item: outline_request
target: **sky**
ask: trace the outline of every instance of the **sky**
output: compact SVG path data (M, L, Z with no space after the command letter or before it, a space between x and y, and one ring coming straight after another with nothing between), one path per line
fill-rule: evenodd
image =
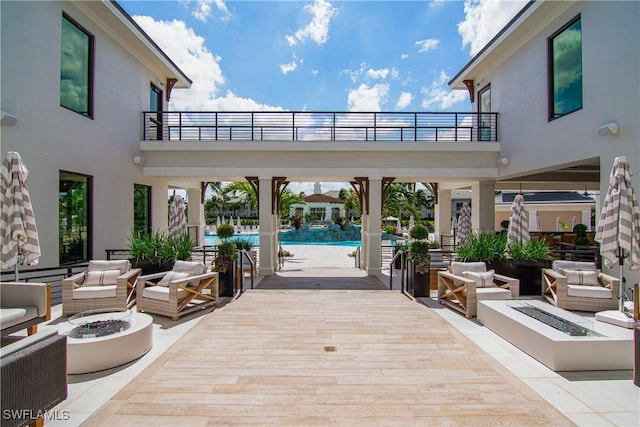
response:
M527 0L468 0L398 1L355 0L345 1L317 0L306 1L184 0L171 1L119 0L120 4L193 82L190 89L174 89L168 109L175 111L248 111L271 110L304 111L471 111L467 91L451 91L446 83L526 4ZM313 183L291 183L288 189L313 194ZM344 187L343 183L322 183L323 192Z

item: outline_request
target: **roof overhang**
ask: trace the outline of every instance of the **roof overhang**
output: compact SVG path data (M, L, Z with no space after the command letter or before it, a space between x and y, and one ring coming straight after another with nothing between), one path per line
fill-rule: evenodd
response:
M107 33L147 67L155 73L161 73L163 78L167 80L175 79L174 88L189 88L192 82L188 77L167 55L116 1L107 0L99 1L73 2L75 6L88 16Z
M528 2L509 23L449 81L450 88L454 90L468 90L471 80L475 86L486 84L479 80L488 74L538 33L542 25L571 6L575 1L534 1Z

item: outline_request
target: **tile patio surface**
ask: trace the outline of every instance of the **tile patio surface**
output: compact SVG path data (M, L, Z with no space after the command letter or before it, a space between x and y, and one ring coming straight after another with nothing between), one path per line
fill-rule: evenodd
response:
M154 314L154 348L138 361L98 373L70 376L69 398L56 407L56 411L68 411L69 421L48 420L46 426L125 426L142 425L193 426L242 424L315 425L535 425L640 426L640 388L633 385L631 371L555 373L482 326L442 307L430 297L415 301L395 291L384 290L387 284L352 268L316 268L303 262L287 265L279 275L263 278L256 288L218 308L174 322ZM335 351L326 351L324 347L335 347Z
M247 292L236 301L207 315L187 334L87 420L86 425L179 425L200 426L235 423L305 425L366 425L389 424L397 425L526 424L571 425L569 420L472 342L432 311L397 292L357 290L257 290ZM334 347L336 351L326 351L324 347Z

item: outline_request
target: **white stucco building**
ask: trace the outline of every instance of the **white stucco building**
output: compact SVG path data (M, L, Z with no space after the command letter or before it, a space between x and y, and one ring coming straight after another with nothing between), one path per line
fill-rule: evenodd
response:
M403 113L361 113L353 122L347 112L314 118L313 112L251 113L225 116L221 111L200 115L212 121L200 127L195 118L167 110L171 90L187 90L192 82L153 42L116 3L110 1L10 2L0 2L2 153L18 150L30 171L29 185L43 252L39 267L52 267L68 261L104 258L105 249L124 247L131 228L166 228L168 188L185 188L189 202L189 223L204 231L203 182L248 180L257 191L260 211L260 274L272 274L276 267L278 197L289 182L351 182L362 200L362 264L372 276L381 272L381 223L382 192L390 182L427 182L436 184L438 199L435 211L437 233L449 233L451 224L451 193L461 189L471 190L473 229L495 229L495 190L587 190L598 196L606 191L609 172L616 156L627 155L634 173L634 186L640 189L640 109L637 82L640 71L640 2L547 1L530 3L449 82L452 89L468 91L472 101L472 112L432 116L427 112ZM640 281L638 271L627 274L628 285ZM189 119L190 129L180 127L180 118ZM78 251L76 237L83 242Z

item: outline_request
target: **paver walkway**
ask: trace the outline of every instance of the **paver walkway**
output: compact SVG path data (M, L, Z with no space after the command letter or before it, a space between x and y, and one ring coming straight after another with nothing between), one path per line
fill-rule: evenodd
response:
M92 426L146 425L193 426L241 424L262 425L272 423L280 425L400 425L574 425L571 421L429 308L397 292L378 290L295 289L284 285L285 289L249 289L238 299L210 313L88 419L83 425Z

